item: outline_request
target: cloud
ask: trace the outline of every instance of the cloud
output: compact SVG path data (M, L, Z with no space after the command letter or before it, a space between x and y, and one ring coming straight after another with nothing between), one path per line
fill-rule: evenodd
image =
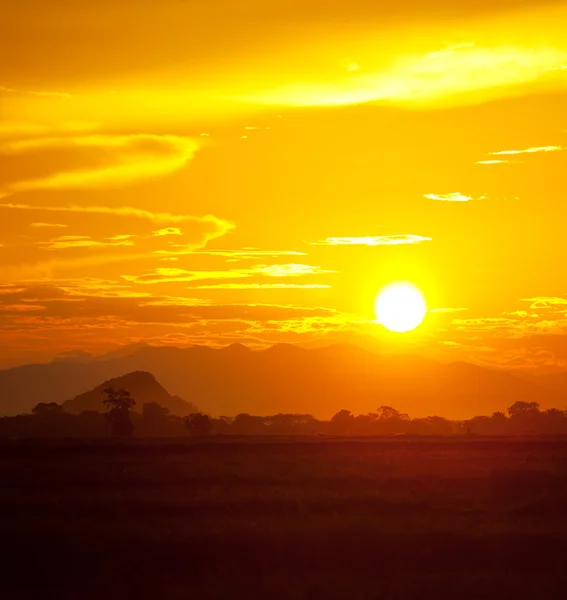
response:
M232 333L247 337L249 330L261 331L264 326L269 330L285 331L305 327L308 320L345 321L344 315L337 310L315 306L308 307L289 304L252 303L216 303L197 297L133 293L129 287L111 281L88 279L51 281L31 281L3 296L4 302L0 311L0 338L3 342L16 339L22 344L28 339L30 347L39 340L45 341L43 348L57 350L65 340L73 339L90 350L103 340L114 339L122 345L133 331L141 338L168 334L174 331L190 330L200 343L207 343L212 336L227 339ZM29 333L33 331L33 339L29 339Z
M232 259L253 259L263 257L275 258L285 256L306 256L307 253L298 251L280 250L262 250L255 248L245 248L240 250L222 249L201 250L191 253L197 255L205 255L226 257Z
M436 309L431 309L427 312L434 313L449 313L460 312L470 310L467 308L434 308Z
M160 228L183 226L180 236L176 236L185 252L190 253L202 248L210 241L223 236L234 228L233 223L211 215L199 216L156 212L130 207L82 206L75 205L51 206L0 203L0 218L6 222L6 210L20 213L29 212L33 214L35 223L49 223L48 214L68 215L65 221L70 235L56 236L51 235L57 228L43 226L30 228L24 215L10 215L9 222L13 224L11 228L3 232L5 246L0 254L0 276L9 281L41 277L54 277L59 271L101 267L121 262L148 263L150 259L156 259L156 251L168 247L168 236L152 236L157 224ZM67 252L64 258L46 257L47 251L51 254L57 252Z
M55 206L47 206L9 203L1 203L0 208L16 210L25 210L41 212L51 212L76 213L112 215L124 217L132 217L147 220L156 223L185 223L190 222L199 223L204 222L219 226L227 231L233 228L234 224L210 215L199 217L189 215L153 212L147 210L130 207L81 206L77 205Z
M391 245L395 245L416 244L427 241L432 241L432 238L409 234L402 234L398 235L376 236L354 237L329 237L323 240L310 243L314 245L333 246L338 245L361 245L368 246Z
M508 316L514 316L524 318L537 318L540 316L536 313L531 313L527 311L523 310L516 310L518 311L504 312L501 314Z
M34 91L30 91L32 92L27 92L32 95L47 97L62 98L71 98L72 94L64 92L60 92L38 91L40 92Z
M204 285L191 286L191 289L223 289L240 290L251 289L255 290L272 289L330 289L332 286L328 284L301 284L279 283L233 283L227 282L227 283Z
M22 157L24 166L30 164L29 156L37 158L31 164L27 178L22 176L15 181L6 182L0 190L4 196L18 192L41 189L71 189L120 187L134 182L166 175L178 170L189 162L199 148L199 143L192 138L167 135L139 134L125 135L104 135L100 134L69 137L39 138L7 142L0 146L0 156ZM82 158L79 166L70 157L70 151ZM46 176L43 172L47 163L52 168Z
M23 291L25 291L26 288L12 284L0 284L0 295L10 295L19 293Z
M35 96L45 97L60 98L71 98L72 94L66 92L44 91L34 91L18 90L10 88L4 86L0 86L0 92L14 94L28 95Z
M0 312L34 312L41 311L45 310L46 306L27 304L22 304L6 305L0 304Z
M476 164L486 165L501 164L524 164L524 161L517 161L503 160L496 159L492 160L485 160L477 161Z
M116 236L102 241L93 239L88 236L76 236L70 235L68 236L60 236L46 242L39 243L46 249L57 250L71 248L95 248L106 247L129 246L133 246L134 242L129 239L132 236Z
M550 308L556 306L560 306L567 305L567 298L540 296L530 298L525 298L520 301L531 303L530 308Z
M320 269L322 267L300 264L275 264L273 265L256 265L249 268L231 269L216 271L195 270L191 271L179 268L167 267L157 268L152 272L141 275L122 275L124 280L140 284L151 284L181 282L188 282L219 279L226 279L230 280L257 277L270 277L279 278L336 273L336 271Z
M460 202L465 202L473 200L481 200L486 199L485 195L475 198L471 196L468 196L459 192L452 192L454 193L442 194L424 194L424 197L433 200L437 201Z
M532 147L524 149L518 150L506 150L494 152L488 153L495 156L506 155L529 154L534 153L544 153L560 151L564 150L565 148L558 146L544 146L542 147Z
M326 81L296 82L274 87L239 99L270 105L299 106L332 106L356 104L371 102L397 102L408 106L441 101L446 99L455 103L467 103L476 101L474 92L497 96L515 95L517 86L537 83L545 76L551 77L552 71L567 61L567 52L554 48L542 46L536 47L466 43L423 54L399 54L391 66L378 69L350 72Z
M516 325L517 321L513 319L509 319L500 317L477 317L479 318L461 319L453 319L452 324L460 328L473 329L489 329L507 327Z
M34 222L30 224L30 226L36 228L64 228L69 227L65 224L53 223L38 222Z
M235 262L240 260L262 258L268 257L273 258L288 256L306 256L306 252L279 250L262 250L254 248L246 248L241 250L221 249L201 250L195 251L182 244L175 244L171 243L167 248L156 250L156 254L165 256L164 260L173 260L173 257L188 255L218 256L227 258L229 262Z
M178 228L170 227L169 228L165 228L158 230L152 232L152 235L156 237L163 236L177 235L176 236L182 235L182 231Z

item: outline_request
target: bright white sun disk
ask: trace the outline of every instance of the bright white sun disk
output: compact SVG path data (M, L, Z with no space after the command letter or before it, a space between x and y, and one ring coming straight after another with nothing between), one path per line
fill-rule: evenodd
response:
M396 332L406 332L414 329L421 324L427 312L426 301L420 289L412 283L403 281L389 283L379 291L375 301L375 309L377 321L387 329Z

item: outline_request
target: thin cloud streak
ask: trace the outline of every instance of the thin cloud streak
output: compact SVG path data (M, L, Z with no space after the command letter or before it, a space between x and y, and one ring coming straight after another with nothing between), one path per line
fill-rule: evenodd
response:
M97 248L106 247L129 246L134 246L134 242L129 239L130 236L117 236L104 241L95 240L87 236L74 236L61 236L47 242L41 242L40 244L43 248L51 250L56 250L74 248Z
M399 235L377 236L351 237L329 237L323 240L309 243L312 245L331 246L344 245L372 246L389 245L395 245L418 244L427 241L432 241L433 238L410 234L403 234Z
M476 164L484 165L505 164L523 164L523 161L519 161L501 160L496 159L492 160L487 160L477 161Z
M424 194L425 198L436 201L459 202L466 202L474 200L481 200L486 199L485 195L475 198L471 196L468 196L459 192L452 192L454 193L442 194L432 194L434 193Z
M9 203L1 203L0 208L16 210L22 210L70 213L103 214L143 219L156 223L178 223L191 222L198 223L202 222L217 225L227 231L234 228L234 224L230 222L216 217L212 215L205 215L201 217L186 215L167 213L157 213L142 209L131 207L80 206L78 205L54 206L47 206Z
M542 147L533 147L524 149L516 150L505 150L501 151L491 152L489 154L494 156L507 155L530 154L535 153L544 153L562 151L566 148L559 146L544 146Z
M242 290L246 290L250 289L254 290L265 289L330 289L333 287L328 284L301 284L279 283L224 283L220 284L200 285L194 286L190 286L189 289L221 289Z
M190 270L168 267L157 268L153 272L142 275L122 275L123 280L140 284L151 284L221 279L226 279L230 280L255 277L269 277L278 278L337 273L335 271L322 269L318 266L299 264L276 264L274 265L256 265L250 268L232 269L220 271L208 271Z

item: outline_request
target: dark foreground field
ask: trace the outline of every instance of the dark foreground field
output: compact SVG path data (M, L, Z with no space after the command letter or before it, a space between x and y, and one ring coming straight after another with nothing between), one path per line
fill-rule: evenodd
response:
M123 444L107 441L4 442L0 446L0 543L2 548L0 598L120 599L243 598L299 599L418 598L567 598L567 440L462 439L301 440L135 441Z

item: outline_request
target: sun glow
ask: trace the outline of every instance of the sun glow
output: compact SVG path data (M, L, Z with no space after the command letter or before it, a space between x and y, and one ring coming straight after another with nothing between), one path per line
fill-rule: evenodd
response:
M401 281L391 283L382 288L377 295L375 302L375 311L378 322L387 329L394 332L405 332L413 330L421 324L427 312L426 301L420 289L410 282Z

